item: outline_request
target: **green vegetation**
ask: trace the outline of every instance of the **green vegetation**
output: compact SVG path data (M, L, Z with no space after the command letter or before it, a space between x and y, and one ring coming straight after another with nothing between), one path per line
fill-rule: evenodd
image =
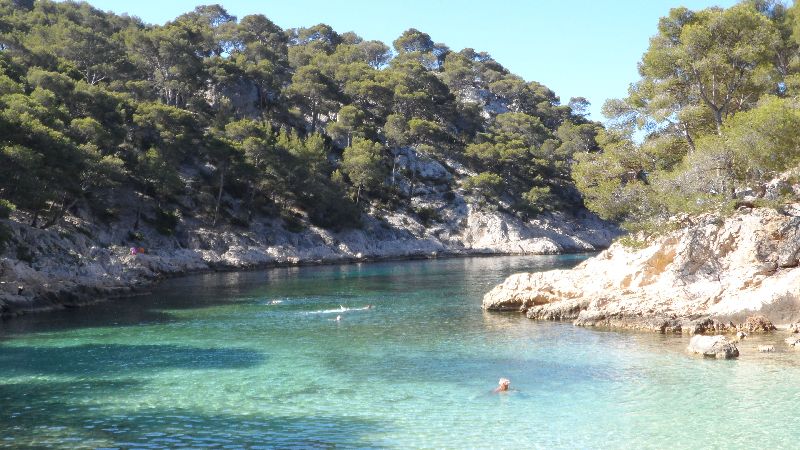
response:
M631 230L662 230L669 217L677 214L732 210L740 191L763 192L765 183L788 169L797 168L800 161L800 3L789 7L773 0L746 0L728 9L710 8L699 12L677 7L661 20L639 67L641 79L630 86L628 98L607 101L603 112L611 119L608 130L598 132L597 141L603 152L576 152L573 177L588 206L606 218L623 222ZM636 133L644 139L636 142Z
M628 97L607 102L608 128L585 119L588 100L574 97L565 106L548 87L516 77L487 54L470 49L454 51L420 30L408 29L390 45L333 30L329 25L283 30L261 14L236 19L218 5L200 6L162 26L146 25L135 18L102 12L85 3L0 0L0 216L26 217L33 226L48 228L82 205L109 221L120 208L136 208L138 217L166 235L174 233L182 218L191 217L210 226L222 223L245 227L257 215L281 216L297 230L305 218L319 226L336 229L360 226L362 211L372 206L413 211L415 184L424 182L407 154L465 166L476 174L450 183L448 190L461 188L483 206L513 211L523 217L549 210L577 207L584 203L605 218L623 223L631 230L660 228L674 214L732 209L740 191L762 192L765 182L800 163L800 7L769 0L746 0L732 8L674 9L662 19L639 66L641 78L630 86ZM134 205L126 204L114 192L131 192ZM424 210L419 216L430 222L434 215Z
M349 33L340 34L324 24L284 31L262 14L236 19L218 5L200 6L162 26L147 25L133 17L102 12L85 3L41 1L0 0L0 195L3 211L14 207L35 226L49 228L82 204L104 214L128 207L164 234L172 234L181 217L190 216L210 226L223 222L245 227L257 213L281 217L296 225L298 212L319 226L337 228L359 226L361 210L377 200L396 207L410 207L416 170L395 170L395 149L406 146L441 162L455 161L480 174L464 183L464 187L505 202L525 214L555 205L580 206L570 178L572 155L599 150L595 138L601 127L584 119L587 102L579 97L564 106L548 87L516 77L487 54L468 49L455 52L423 32L410 28L390 46ZM396 174L408 174L412 188L407 195L397 195ZM134 205L124 204L114 192L134 193ZM502 106L494 111L483 107L488 102Z

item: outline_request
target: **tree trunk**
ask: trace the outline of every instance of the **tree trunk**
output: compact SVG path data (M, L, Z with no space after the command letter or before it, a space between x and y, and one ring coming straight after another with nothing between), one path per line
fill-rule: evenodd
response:
M316 129L317 116L316 105L316 101L312 101L311 114L312 123L311 124L311 132L314 133Z
M251 222L253 218L254 214L254 201L256 189L251 183L250 188L250 196L248 204L248 222Z
M362 187L362 186L360 183L357 190L357 194L356 203L358 205L360 201L360 194Z
M694 153L696 149L694 141L690 134L688 125L684 123L683 122L682 126L684 133L689 149L689 153Z
M139 201L137 209L136 218L133 227L134 230L138 230L140 225L141 213L143 208L144 198L144 194L140 192L138 193L139 197Z
M265 100L263 91L261 87L256 82L255 86L256 88L259 107L263 113L265 107Z
M392 172L391 181L391 185L394 186L395 186L396 167L397 163L397 159L396 155L393 159Z
M43 225L41 229L46 229L58 223L63 217L66 213L68 211L77 203L78 199L74 199L69 205L64 205L65 198L62 202L62 206L58 209L56 211L48 222Z
M413 193L415 185L416 179L416 172L414 166L412 165L411 173L410 186L409 193L408 197L409 201L413 198Z
M736 199L736 188L734 168L735 162L732 158L728 163L726 167L728 178L729 183L728 190L729 199L734 200Z
M220 184L217 198L215 208L214 217L213 221L212 226L216 226L217 222L219 209L221 201L221 197L223 192L224 180L224 168L220 165Z

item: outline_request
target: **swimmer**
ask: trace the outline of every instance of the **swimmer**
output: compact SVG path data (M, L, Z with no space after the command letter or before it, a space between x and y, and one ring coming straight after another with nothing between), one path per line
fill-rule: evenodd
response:
M374 306L371 304L367 304L365 308L366 309L372 309Z
M509 390L510 382L510 380L506 378L500 378L498 383L498 387L493 390L493 394L494 393L504 392Z
M341 322L341 315L337 315L335 321L339 322L340 320Z
M273 305L280 304L282 303L282 300L273 300L269 303Z

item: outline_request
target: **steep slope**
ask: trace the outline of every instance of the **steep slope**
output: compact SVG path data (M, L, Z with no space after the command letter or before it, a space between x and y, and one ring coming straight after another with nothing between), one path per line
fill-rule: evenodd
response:
M264 217L255 220L247 227L209 227L189 216L180 220L173 234L163 235L150 223L157 212L155 208L143 214L144 220L133 241L130 232L136 219L136 209L128 208L115 223L107 224L71 215L62 224L46 230L28 226L12 220L0 221L11 227L12 236L0 261L0 316L80 304L130 292L132 288L164 276L213 269L231 269L278 265L329 263L387 259L479 254L549 254L569 252L595 251L610 245L618 230L590 213L547 213L527 222L505 212L477 210L458 195L456 199L437 210L438 222L423 223L417 215L400 212L373 211L373 215L364 214L362 228L337 232L317 227L302 218L290 228L283 219ZM145 247L145 254L130 255L131 245ZM423 196L427 205L436 205L437 195Z

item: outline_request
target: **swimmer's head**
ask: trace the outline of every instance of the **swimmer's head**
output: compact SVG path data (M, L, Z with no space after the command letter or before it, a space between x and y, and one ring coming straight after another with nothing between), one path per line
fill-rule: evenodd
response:
M508 388L510 384L510 380L506 378L500 378L498 384L499 382L499 387L503 389L504 390L508 389Z

